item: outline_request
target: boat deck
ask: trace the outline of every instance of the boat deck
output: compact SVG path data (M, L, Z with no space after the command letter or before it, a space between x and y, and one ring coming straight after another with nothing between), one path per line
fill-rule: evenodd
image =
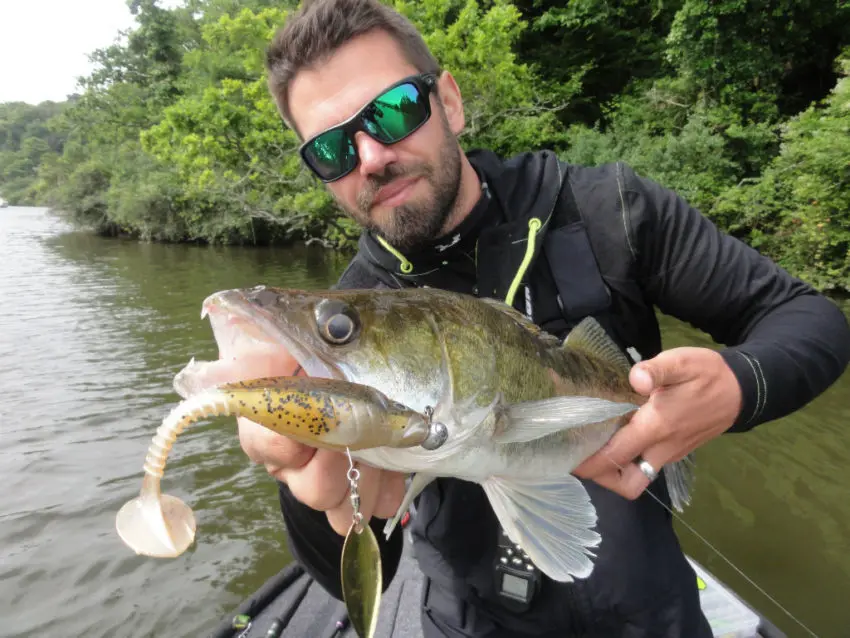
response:
M348 622L344 604L333 598L297 564L292 564L271 579L248 600L224 620L212 638L267 638L267 632L277 618L283 626L280 638L358 638ZM702 581L701 598L702 606L717 638L787 638L776 627L748 606L700 565L690 560ZM395 577L382 598L375 638L423 638L420 624L421 574L410 552L408 541ZM244 614L252 619L248 629L233 629L232 620L235 614Z
M249 616L252 624L245 632L236 631L231 628L232 615L227 617L212 638L264 638L275 619L280 619L285 627L280 638L358 638L349 623L344 604L332 597L297 564L292 564L271 580L235 612ZM375 638L421 638L420 619L421 575L415 562L405 550L393 581L382 596Z

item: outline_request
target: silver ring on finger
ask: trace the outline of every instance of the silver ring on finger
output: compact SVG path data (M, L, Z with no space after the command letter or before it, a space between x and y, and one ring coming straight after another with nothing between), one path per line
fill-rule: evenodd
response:
M658 471L648 462L641 456L638 456L636 462L637 466L646 477L652 482L658 477Z

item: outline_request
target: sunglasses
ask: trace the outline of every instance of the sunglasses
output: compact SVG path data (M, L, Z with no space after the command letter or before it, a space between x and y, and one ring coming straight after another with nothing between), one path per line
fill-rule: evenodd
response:
M366 105L357 113L342 123L318 134L301 145L299 152L306 165L324 182L332 182L345 176L357 167L359 159L354 139L356 132L362 131L380 143L387 145L396 143L406 138L427 122L431 114L429 95L436 85L437 75L426 73L405 78L392 85Z

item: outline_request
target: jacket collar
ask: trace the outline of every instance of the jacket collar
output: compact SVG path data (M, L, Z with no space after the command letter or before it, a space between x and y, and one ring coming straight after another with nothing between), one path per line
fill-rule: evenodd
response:
M361 234L358 244L360 255L371 263L412 285L438 285L434 275L448 263L460 260L478 266L477 271L482 271L480 243L487 244L486 253L508 250L503 256L508 262L506 272L516 271L525 255L525 243L529 234L529 222L534 218L541 220L541 228L536 232L541 239L547 228L560 188L561 168L556 156L548 151L521 154L505 160L488 150L472 150L466 155L482 181L482 195L470 214L454 231L414 250L403 254L368 230ZM500 281L488 296L505 296L508 284ZM536 241L532 257L536 256L543 241Z

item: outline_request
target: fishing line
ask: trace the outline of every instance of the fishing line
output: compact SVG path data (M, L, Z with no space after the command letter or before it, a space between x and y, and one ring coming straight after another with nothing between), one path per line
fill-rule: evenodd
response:
M648 488L644 491L647 493L677 520L714 552L752 586L774 604L792 620L805 630L809 634L815 638L820 637L753 580L748 576L718 549L680 516L663 502L654 494ZM621 471L625 471L625 468L611 458L607 458Z

